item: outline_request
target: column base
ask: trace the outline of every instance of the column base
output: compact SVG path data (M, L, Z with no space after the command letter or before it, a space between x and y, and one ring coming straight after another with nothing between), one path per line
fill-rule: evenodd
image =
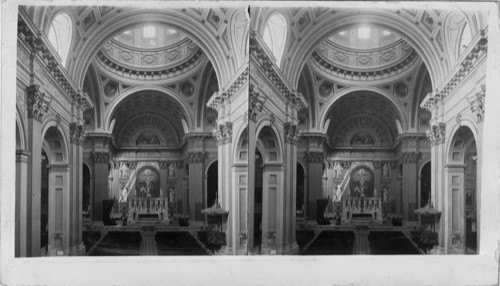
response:
M286 255L298 255L299 253L299 247L297 243L295 242L290 244L289 244L284 247L283 250L281 254Z
M235 254L233 248L229 246L222 246L220 250L215 254L218 255L233 255Z
M69 248L69 252L68 253L69 256L84 256L86 253L86 248L82 241L81 243L73 246Z

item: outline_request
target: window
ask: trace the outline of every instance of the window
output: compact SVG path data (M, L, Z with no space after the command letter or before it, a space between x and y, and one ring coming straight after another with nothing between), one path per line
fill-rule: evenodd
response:
M143 37L146 38L156 38L156 27L154 26L145 26L143 29Z
M282 14L276 13L269 17L264 30L263 39L266 44L273 54L276 60L277 65L279 66L283 55L286 41L287 31L287 26L285 18Z
M358 38L361 39L369 39L370 37L370 27L368 26L363 26L358 28Z
M472 40L472 36L470 28L467 22L465 22L465 24L463 28L462 34L460 42L459 55L461 55L466 48L467 48L471 41Z
M61 12L56 15L53 19L49 29L48 38L50 42L57 52L61 60L62 65L65 66L69 52L72 37L73 25L70 17L67 13Z

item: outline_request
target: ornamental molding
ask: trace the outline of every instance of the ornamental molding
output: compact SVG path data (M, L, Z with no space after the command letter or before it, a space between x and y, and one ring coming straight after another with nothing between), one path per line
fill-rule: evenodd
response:
M18 28L18 40L31 50L31 56L30 73L35 74L40 74L36 72L38 64L35 64L35 58L38 58L48 72L48 73L59 85L70 100L80 106L84 111L88 109L95 108L89 96L78 88L64 68L58 55L50 43L47 37L32 23L30 18L23 9L19 9Z
M353 70L339 66L326 59L316 51L313 52L311 56L312 61L318 69L332 76L346 80L359 81L374 81L388 79L409 70L421 61L417 53L414 49L406 58L390 67L363 71L364 70Z
M188 155L187 160L189 164L194 163L204 163L207 156L206 152L189 152Z
M81 144L85 147L94 147L109 148L112 142L113 138L111 134L103 133L86 133L85 138L85 140Z
M260 91L258 87L252 84L250 84L249 91L249 106L248 115L249 119L255 121L256 123L257 119L261 116L263 109L265 101L266 103L267 98Z
M467 98L470 108L471 112L475 115L476 119L477 124L478 123L482 122L484 118L485 106L485 98L486 84L485 86L484 84L479 87L478 87L476 92L470 97Z
M437 125L432 125L429 130L426 131L426 135L429 140L431 144L431 146L436 145L438 145L445 142L445 138L446 130L445 131L446 126L444 123L440 123Z
M27 92L28 98L27 97L28 116L42 122L44 117L48 112L52 98L47 94L43 92L43 88L39 85L32 85L27 88Z
M346 69L354 71L371 70L382 70L396 65L404 60L415 52L411 45L403 40L401 39L385 47L367 50L363 52L342 47L329 40L324 41L323 43L319 44L315 52L323 58L323 59L336 66L340 66Z
M250 43L250 54L253 61L250 65L255 64L255 66L261 70L266 77L286 99L293 106L299 111L308 107L308 104L302 94L294 90L290 84L286 81L284 76L279 68L272 59L271 53L259 35L255 31L251 31L249 43Z
M93 162L99 164L108 164L110 160L110 154L107 152L91 152L90 157L92 161Z
M147 81L168 79L185 73L192 70L200 64L205 57L205 55L202 50L198 50L197 52L177 65L168 68L160 67L157 69L149 69L137 67L129 67L109 57L101 51L97 51L96 57L100 66L110 72L119 76L137 80L147 80Z
M443 101L451 94L452 94L461 83L476 67L479 61L486 56L487 52L488 37L487 36L487 30L481 30L475 38L473 39L469 47L469 52L464 55L462 60L458 66L450 73L450 77L446 80L441 89L436 89L434 93L431 92L425 97L420 106L430 112L438 103ZM474 46L472 43L475 42Z
M232 141L232 134L233 132L232 127L232 123L230 122L226 122L222 124L218 124L217 128L213 131L213 135L217 141L217 145L222 145L233 142Z
M292 144L290 145L295 145L297 142L299 138L301 133L299 129L297 124L294 124L290 122L288 122L284 124L285 143Z
M86 137L85 128L83 125L84 124L70 123L70 142L75 144L79 145L84 141Z
M309 163L323 163L325 156L326 155L322 152L306 152L306 158Z
M125 67L131 68L146 69L152 70L157 69L162 69L176 65L193 56L200 49L193 41L188 38L186 38L173 46L169 46L151 50L137 49L120 43L113 39L104 44L99 52L114 62L119 63Z
M420 152L405 152L400 155L400 159L402 163L406 164L413 163L417 163L418 160L421 154Z
M232 98L236 94L248 83L249 77L249 69L247 66L239 75L236 79L234 79L227 89L216 92L214 94L209 100L206 105L206 106L215 110L219 110L222 104L226 102Z

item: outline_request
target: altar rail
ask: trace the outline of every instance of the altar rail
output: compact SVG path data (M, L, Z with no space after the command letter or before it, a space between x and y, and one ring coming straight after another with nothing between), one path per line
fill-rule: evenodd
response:
M382 209L383 211L382 202L382 198L366 197L348 197L342 200L342 213L344 219L351 220L353 214L371 214L373 220L382 220Z
M128 201L128 220L131 222L135 222L141 214L156 215L158 216L158 220L168 221L168 202L167 198L135 198Z

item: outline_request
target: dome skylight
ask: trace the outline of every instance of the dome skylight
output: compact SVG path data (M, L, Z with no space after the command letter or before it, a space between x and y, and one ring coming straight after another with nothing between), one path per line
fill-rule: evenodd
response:
M113 40L123 45L138 49L155 49L173 45L180 42L187 37L185 35L165 25L157 24L144 24L146 25L136 26L119 34L113 38Z

